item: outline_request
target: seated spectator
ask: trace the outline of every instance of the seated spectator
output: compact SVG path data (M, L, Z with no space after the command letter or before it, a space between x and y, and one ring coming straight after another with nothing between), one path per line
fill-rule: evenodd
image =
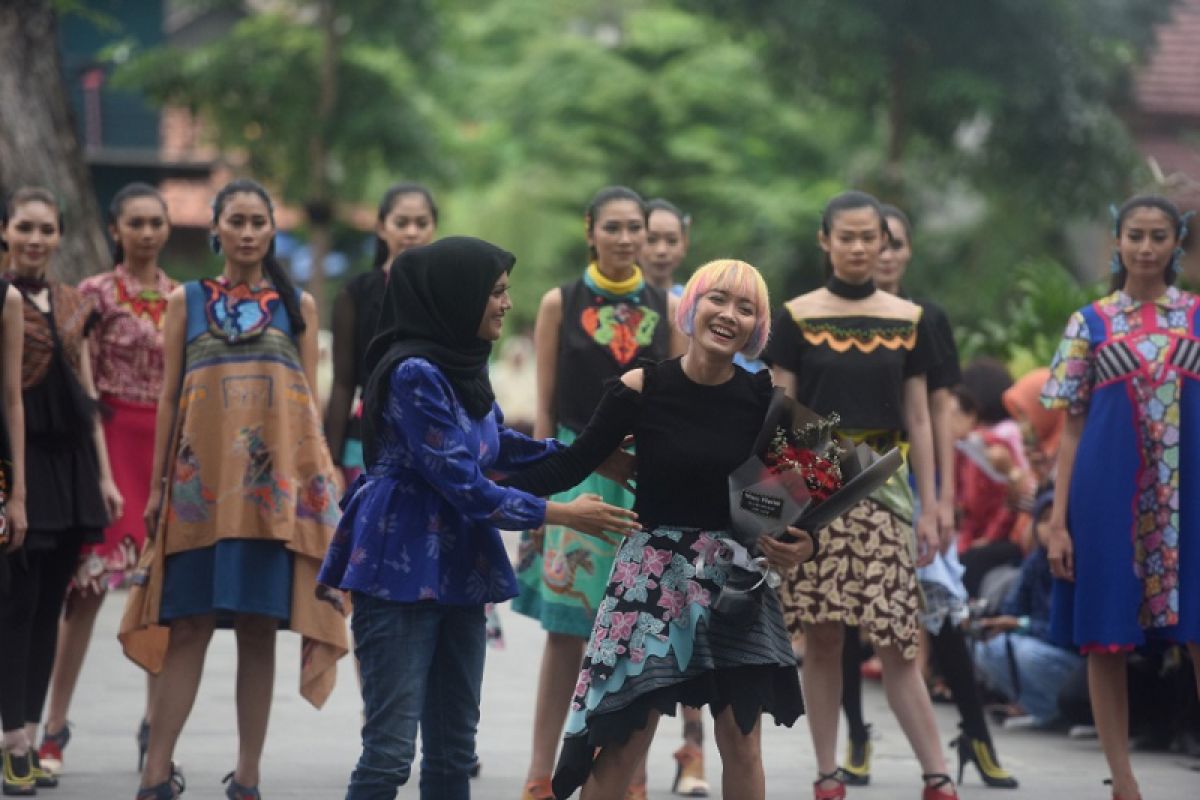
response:
M1024 710L1037 726L1048 726L1058 721L1058 699L1061 689L1082 666L1083 658L1075 652L1052 644L1049 639L1049 627L1052 579L1044 541L1044 524L1049 515L1052 493L1045 492L1038 496L1034 509L1036 548L1023 562L1018 578L1002 605L1000 616L983 619L980 623L987 637L976 644L975 659L978 672L987 686Z
M968 387L961 386L954 389L950 412L952 434L958 443L955 473L958 514L958 541L959 559L965 569L963 582L970 597L978 597L983 577L997 566L1020 564L1022 549L1010 539L1018 519L1017 502L1027 488L1027 466L1019 442L1014 446L1008 437L995 433L990 426L981 425L981 404Z

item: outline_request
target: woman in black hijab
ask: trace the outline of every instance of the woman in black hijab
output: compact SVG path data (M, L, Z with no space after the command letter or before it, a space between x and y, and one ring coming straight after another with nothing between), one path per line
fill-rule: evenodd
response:
M318 579L322 585L351 592L354 608L352 624L361 671L365 716L362 754L350 780L347 800L389 796L409 778L419 723L423 742L421 790L422 798L468 798L468 774L473 763L485 645L484 603L506 601L517 594L517 583L496 526L514 530L561 523L594 535L637 530L634 514L588 495L562 505L494 484L485 473L518 471L559 450L558 442L533 440L505 428L488 379L487 360L511 303L507 292L514 259L513 255L477 238L453 237L402 253L391 268L378 331L367 352L368 379L364 420L365 472L347 492L345 512Z

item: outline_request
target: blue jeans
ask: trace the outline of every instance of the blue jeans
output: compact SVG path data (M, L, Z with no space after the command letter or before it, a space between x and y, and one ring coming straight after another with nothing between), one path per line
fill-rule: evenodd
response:
M447 606L434 603L397 603L354 592L352 626L360 669L365 718L362 734L362 754L351 777L345 800L392 800L410 777L419 726L422 739L420 795L423 800L469 800L469 772L475 760L475 745L486 644L484 606Z
M1016 634L996 635L988 640L975 643L975 662L986 684L1020 706L1033 717L1037 725L1049 725L1058 718L1058 696L1063 686L1084 661L1080 655L1045 642L1035 637ZM1005 638L1010 638L1019 675L1020 691L1018 696L1014 684L1005 642Z

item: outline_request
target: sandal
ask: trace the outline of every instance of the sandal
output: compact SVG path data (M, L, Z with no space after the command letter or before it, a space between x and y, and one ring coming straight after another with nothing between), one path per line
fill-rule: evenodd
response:
M222 780L222 784L228 784L225 793L227 800L261 800L261 795L257 786L251 787L245 786L234 780L234 772L230 771Z
M154 786L140 788L134 800L174 800L184 793L186 782L182 772L172 762L171 767L171 774L168 780Z

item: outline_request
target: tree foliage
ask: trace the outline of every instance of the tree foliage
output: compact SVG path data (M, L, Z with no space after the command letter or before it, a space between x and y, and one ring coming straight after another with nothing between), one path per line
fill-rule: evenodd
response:
M286 199L304 200L312 170L307 145L318 132L328 141L337 198L370 204L395 179L430 181L443 209L441 233L467 233L495 240L518 253L515 317L519 325L531 323L541 291L578 274L586 258L582 212L589 197L604 184L625 183L648 196L666 195L694 216L690 267L719 256L743 257L763 269L777 300L817 283L820 258L814 240L820 207L846 186L862 186L907 209L916 222L913 288L942 302L968 334L971 348L1005 352L1009 345L979 321L1000 318L999 308L1023 302L1015 265L1033 264L1062 289L1090 270L1072 262L1065 227L1098 215L1138 180L1129 137L1121 118L1133 73L1172 3L1158 0L968 0L950 5L932 0L612 0L608 2L517 0L338 0L337 108L326 129L314 132L319 38L303 13L313 2L286 5L290 13L250 16L226 39L192 51L147 53L121 74L157 99L188 104L204 113L221 144L245 153L252 171L283 189ZM1034 313L1059 313L1035 303Z
M252 15L237 23L228 36L196 49L157 48L142 54L116 73L116 86L140 89L156 102L183 105L201 113L218 145L245 155L248 169L279 188L286 200L303 201L311 197L313 172L310 144L319 133L329 145L329 169L336 193L357 200L359 186L379 170L394 170L426 175L436 171L437 127L433 102L423 92L411 59L379 33L385 5L370 0L361 3L362 18L347 10L337 20L344 42L336 68L337 102L330 122L322 131L317 114L321 36L303 16L279 13ZM341 3L339 7L354 7L361 4Z

